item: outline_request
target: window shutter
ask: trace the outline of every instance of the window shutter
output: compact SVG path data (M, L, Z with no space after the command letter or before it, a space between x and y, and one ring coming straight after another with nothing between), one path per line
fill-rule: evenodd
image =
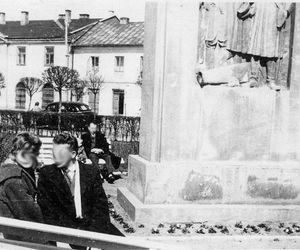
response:
M114 115L118 115L119 113L119 93L115 92L113 94L113 113Z
M50 103L54 101L54 91L52 86L48 86L46 85L42 90L42 107L43 109Z
M26 91L24 86L21 82L17 84L16 89L16 97L15 101L16 101L15 107L18 109L25 109L26 99Z

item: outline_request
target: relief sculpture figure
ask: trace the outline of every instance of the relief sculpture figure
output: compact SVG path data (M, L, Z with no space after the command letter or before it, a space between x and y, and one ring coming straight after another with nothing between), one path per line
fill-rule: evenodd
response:
M223 13L223 19L218 19L222 24L218 26L219 36L221 35L224 49L228 52L226 60L222 60L214 64L214 69L211 64L203 65L199 64L196 70L200 85L213 84L227 84L230 86L235 86L247 82L244 86L257 87L266 85L275 90L280 90L280 86L276 85L276 75L279 59L280 61L283 55L284 38L283 31L285 28L286 21L293 9L293 4L268 2L261 1L259 2L247 2L226 4L226 7L219 4L220 13ZM216 71L225 72L223 79L211 79L209 75L217 75ZM206 16L201 15L201 18L206 18L212 16L207 14ZM206 57L211 55L208 53L204 53ZM204 62L209 62L207 57ZM213 25L213 30L217 30ZM207 51L210 46L206 46ZM260 74L260 72L265 72L265 74ZM215 53L220 53L216 50ZM212 28L208 26L207 29Z

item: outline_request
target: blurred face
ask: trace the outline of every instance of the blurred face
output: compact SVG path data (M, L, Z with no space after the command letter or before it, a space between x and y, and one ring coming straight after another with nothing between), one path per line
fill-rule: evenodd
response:
M69 145L67 144L55 144L54 142L53 147L53 157L55 162L59 168L66 167L70 164L70 162L74 161L76 157L76 152L71 150Z
M88 128L91 134L93 134L97 131L97 127L96 124L91 123Z
M37 159L38 154L37 153L33 153L30 151L25 150L22 150L18 151L15 157L15 161L23 167L26 168L36 168L38 164Z

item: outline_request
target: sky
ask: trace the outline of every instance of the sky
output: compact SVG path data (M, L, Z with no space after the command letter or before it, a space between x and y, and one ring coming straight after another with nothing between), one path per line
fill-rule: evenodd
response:
M57 19L59 13L64 13L65 9L70 9L72 12L72 18L78 18L80 13L89 14L91 18L102 17L107 17L110 9L119 17L129 17L131 21L144 21L144 14L145 0L0 0L0 12L6 12L6 21L13 20L20 20L21 11L29 11L29 19L35 20L48 19Z

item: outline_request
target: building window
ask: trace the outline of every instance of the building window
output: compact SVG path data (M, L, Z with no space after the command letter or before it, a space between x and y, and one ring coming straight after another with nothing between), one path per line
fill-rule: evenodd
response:
M98 68L99 66L99 57L95 56L92 56L91 58L92 68Z
M23 82L19 82L16 87L16 95L15 102L16 100L15 108L18 109L25 109L26 99L26 92L25 87Z
M26 65L26 47L18 47L18 52L17 65Z
M124 56L116 56L115 59L115 71L118 72L123 72L124 70Z
M54 90L52 85L50 84L45 84L45 85L42 90L42 108L45 109L45 107L49 104L54 101Z
M115 89L117 90L113 90L113 114L116 115L123 115L124 113L124 90L123 90Z
M45 47L45 66L50 66L54 64L54 47Z

